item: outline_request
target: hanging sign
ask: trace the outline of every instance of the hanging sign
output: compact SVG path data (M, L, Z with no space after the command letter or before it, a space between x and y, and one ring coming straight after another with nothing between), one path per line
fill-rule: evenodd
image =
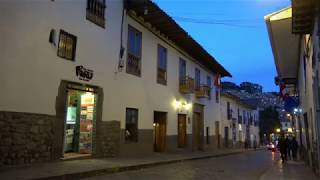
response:
M93 70L92 70L85 68L81 65L82 66L76 66L76 75L80 80L89 81L93 78Z

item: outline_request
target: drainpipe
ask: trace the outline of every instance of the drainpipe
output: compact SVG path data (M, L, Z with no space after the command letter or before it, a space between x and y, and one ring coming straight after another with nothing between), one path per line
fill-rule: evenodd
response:
M126 14L126 3L129 3L125 0L123 0L122 3L122 12L121 19L120 36L120 44L119 59L118 64L117 71L120 72L123 70L124 66L124 62L123 57L125 50L124 46L123 45L123 31L124 21L124 17Z

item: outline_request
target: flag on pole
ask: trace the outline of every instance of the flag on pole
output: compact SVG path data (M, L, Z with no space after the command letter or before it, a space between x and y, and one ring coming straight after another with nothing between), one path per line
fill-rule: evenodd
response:
M284 82L282 81L280 81L280 98L281 96L284 100L286 96L287 93L288 95L288 91Z

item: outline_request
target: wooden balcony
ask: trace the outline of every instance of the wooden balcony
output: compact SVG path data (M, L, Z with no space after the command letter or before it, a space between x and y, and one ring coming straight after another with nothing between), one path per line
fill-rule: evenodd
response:
M128 52L127 59L127 63L126 72L130 74L136 75L137 76L141 76L140 62L140 58L137 57L129 53Z
M201 86L195 89L195 94L197 98L206 98L210 97L208 96L210 89L207 85L199 85Z
M180 77L179 87L179 91L184 94L193 93L194 91L194 79L188 76L186 76L181 78Z

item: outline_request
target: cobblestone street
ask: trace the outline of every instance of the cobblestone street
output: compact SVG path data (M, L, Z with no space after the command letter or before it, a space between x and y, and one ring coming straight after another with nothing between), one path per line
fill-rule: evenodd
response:
M222 157L199 160L191 161L159 166L151 168L106 175L88 178L87 180L92 179L114 179L118 180L135 179L143 179L147 180L151 179L156 180L170 179L175 180L203 179L218 180L230 180L234 179L253 180L265 180L284 179L297 180L301 179L310 180L317 179L309 169L301 162L290 161L283 164L280 162L278 153L273 154L269 151L262 150L264 151L257 151Z

